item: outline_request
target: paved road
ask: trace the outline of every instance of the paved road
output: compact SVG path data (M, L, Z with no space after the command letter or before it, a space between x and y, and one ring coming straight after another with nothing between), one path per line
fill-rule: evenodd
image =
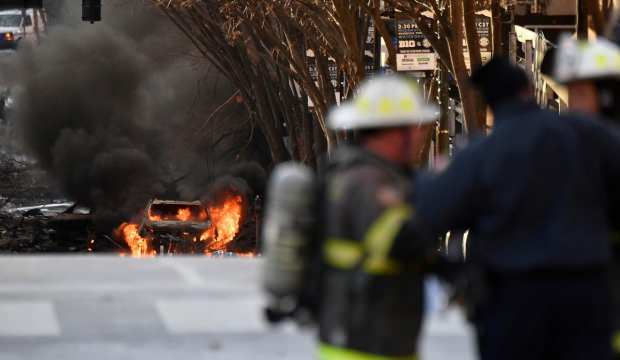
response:
M113 257L96 257L42 256L38 257L0 257L0 360L67 360L180 359L237 360L251 358L255 360L279 359L312 360L312 334L299 332L291 325L271 330L260 317L261 297L257 282L260 259L161 258L144 260ZM470 334L456 311L432 315L423 340L423 358L427 360L454 359L473 360Z
M0 49L0 58L7 57L9 57L14 55L17 53L14 50Z

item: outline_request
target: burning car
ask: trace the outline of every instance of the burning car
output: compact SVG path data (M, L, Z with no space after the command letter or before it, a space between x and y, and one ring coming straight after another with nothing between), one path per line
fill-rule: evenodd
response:
M154 199L150 201L146 207L142 221L137 230L140 237L148 239L149 244L152 249L161 253L175 253L179 252L188 253L193 253L198 251L200 246L200 236L211 227L207 210L199 201L192 202L182 201L175 201Z
M239 255L253 254L256 249L256 241L248 241L247 231L243 231L244 217L246 204L242 195L230 193L225 193L219 197L206 202L205 206L201 201L175 201L154 199L147 204L140 221L123 223L115 232L115 236L124 240L130 250L133 257L148 257L160 254L199 254L212 255L233 253Z

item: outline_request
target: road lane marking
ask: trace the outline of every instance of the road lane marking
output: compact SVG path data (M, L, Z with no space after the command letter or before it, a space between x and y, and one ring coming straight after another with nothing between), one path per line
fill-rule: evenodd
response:
M179 262L172 259L163 259L159 262L163 265L173 270L184 280L187 285L201 287L206 285L205 279L194 269L188 266L184 265Z
M60 336L61 332L59 324L53 304L48 301L0 301L0 337L7 337L49 336Z
M155 303L157 311L168 332L175 335L209 333L235 333L264 332L267 327L262 317L262 302L260 298L254 297L236 297L227 299L191 299L159 300Z
M260 290L258 285L250 283L243 287L236 283L226 283L224 279L199 286L195 285L192 286L182 282L174 283L165 282L128 284L112 282L106 283L64 283L52 284L20 283L0 284L0 295L5 294L14 294L18 295L27 294L50 294L68 292L102 293L119 292L174 292L209 291L231 293L259 294Z

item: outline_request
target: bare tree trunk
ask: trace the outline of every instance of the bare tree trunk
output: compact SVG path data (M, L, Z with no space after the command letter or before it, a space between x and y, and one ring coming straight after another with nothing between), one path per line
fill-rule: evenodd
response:
M579 39L588 40L588 33L589 23L588 19L589 15L589 0L577 0L577 35Z
M321 161L325 160L323 155L327 152L328 147L327 144L327 140L323 133L323 132L319 124L315 121L313 121L313 139L314 137L313 147L314 153L318 156L317 163L320 167Z
M312 128L317 121L307 113L307 98L305 88L297 89L291 72L290 63L282 64L282 59L264 55L252 29L241 27L242 41L229 42L224 31L223 20L218 14L218 4L205 2L186 7L159 5L166 15L173 21L194 44L204 57L227 77L238 88L244 99L244 103L252 120L262 133L268 145L274 163L293 159L303 161L310 165L316 164L316 153L313 147L314 143L321 143L320 137L325 135L315 134ZM305 57L294 59L305 64ZM303 48L294 54L306 53ZM320 145L320 150L326 149ZM283 142L287 137L288 143Z
M476 16L473 1L463 1L463 6L464 14L463 19L470 60L470 64L472 71L478 68L482 65L482 61L480 51L479 37L476 24Z
M493 47L493 52L494 56L498 57L502 56L502 18L500 0L492 0L492 6L491 4L492 12L492 25Z
M449 42L450 55L452 64L453 72L459 91L462 104L464 118L467 130L471 133L476 133L482 130L477 115L477 98L476 93L471 87L469 83L469 75L467 71L463 50L463 42L464 36L463 32L464 24L464 9L462 0L450 0L451 7L452 37Z
M482 62L480 50L480 39L477 31L476 16L474 4L472 1L463 1L464 16L463 19L465 27L466 33L467 44L469 52L470 62L470 68L472 72L482 66ZM475 115L477 124L480 128L484 128L486 124L486 108L484 100L480 97L476 97L475 105L476 107L476 113Z
M371 11L371 15L374 21L375 27L378 32L380 36L384 41L388 50L388 56L387 63L392 69L396 70L396 46L389 31L385 21L381 17L381 0L373 0L373 11Z
M252 80L254 84L252 93L255 95L256 112L258 116L256 120L265 136L270 148L272 158L275 163L283 162L291 158L289 153L284 144L282 132L277 129L275 125L279 119L275 118L276 114L274 109L269 102L267 91L262 83L256 78Z
M420 156L418 160L415 164L415 166L423 168L429 167L431 158L431 150L436 150L437 146L433 147L433 138L437 131L437 126L428 127L428 128L424 138L424 145L421 151ZM444 84L442 78L442 83L436 86L437 82L432 79L428 79L424 81L423 87L427 90L426 98L434 99L438 97L440 90L440 86ZM435 72L436 76L441 75L437 72ZM435 137L435 141L439 141L437 137ZM447 71L446 73L446 79L447 77ZM446 83L447 85L447 78Z
M592 24L594 29L597 34L603 34L605 29L606 19L609 17L605 15L603 7L606 5L601 3L602 0L588 0L590 1L589 5L589 9L592 16Z
M414 165L421 167L428 167L429 165L430 156L430 152L432 148L433 133L435 132L436 128L436 127L432 126L434 127L430 127L425 135L425 144L420 158L420 162Z

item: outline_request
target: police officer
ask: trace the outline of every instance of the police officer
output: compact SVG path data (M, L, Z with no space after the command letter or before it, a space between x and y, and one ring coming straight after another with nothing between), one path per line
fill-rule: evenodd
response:
M425 103L414 83L397 77L378 77L361 86L358 97L333 111L329 118L329 126L335 130L356 130L359 140L357 145L341 147L335 151L325 174L325 199L324 203L325 237L323 248L324 273L322 277L321 305L319 315L319 358L323 360L392 359L415 359L417 350L416 341L421 322L423 288L421 263L425 253L422 248L406 255L396 250L395 243L416 243L416 239L406 225L412 219L413 209L407 203L412 164L420 162L426 137L438 115L436 108Z
M605 271L610 258L608 199L620 182L620 162L613 158L620 152L619 141L601 124L575 116L560 117L555 113L540 109L534 102L528 77L520 68L503 59L494 59L474 73L471 80L479 89L493 111L496 125L491 135L473 142L457 156L443 173L433 178L418 181L415 200L418 220L430 239L450 229L470 229L467 247L467 260L481 269L485 286L478 303L475 319L481 360L540 359L607 359L611 357L611 336L609 288Z
M555 60L554 75L556 79L567 86L569 94L569 108L574 111L578 111L600 119L620 124L620 48L615 44L605 39L600 38L593 42L582 41L573 39L567 37L562 40L557 50L558 55ZM615 230L612 236L613 261L611 269L614 306L614 335L612 341L615 358L620 360L620 282L620 230L620 210L615 200L612 204L612 219ZM610 35L614 37L616 31L612 31ZM620 29L613 26L612 30Z

